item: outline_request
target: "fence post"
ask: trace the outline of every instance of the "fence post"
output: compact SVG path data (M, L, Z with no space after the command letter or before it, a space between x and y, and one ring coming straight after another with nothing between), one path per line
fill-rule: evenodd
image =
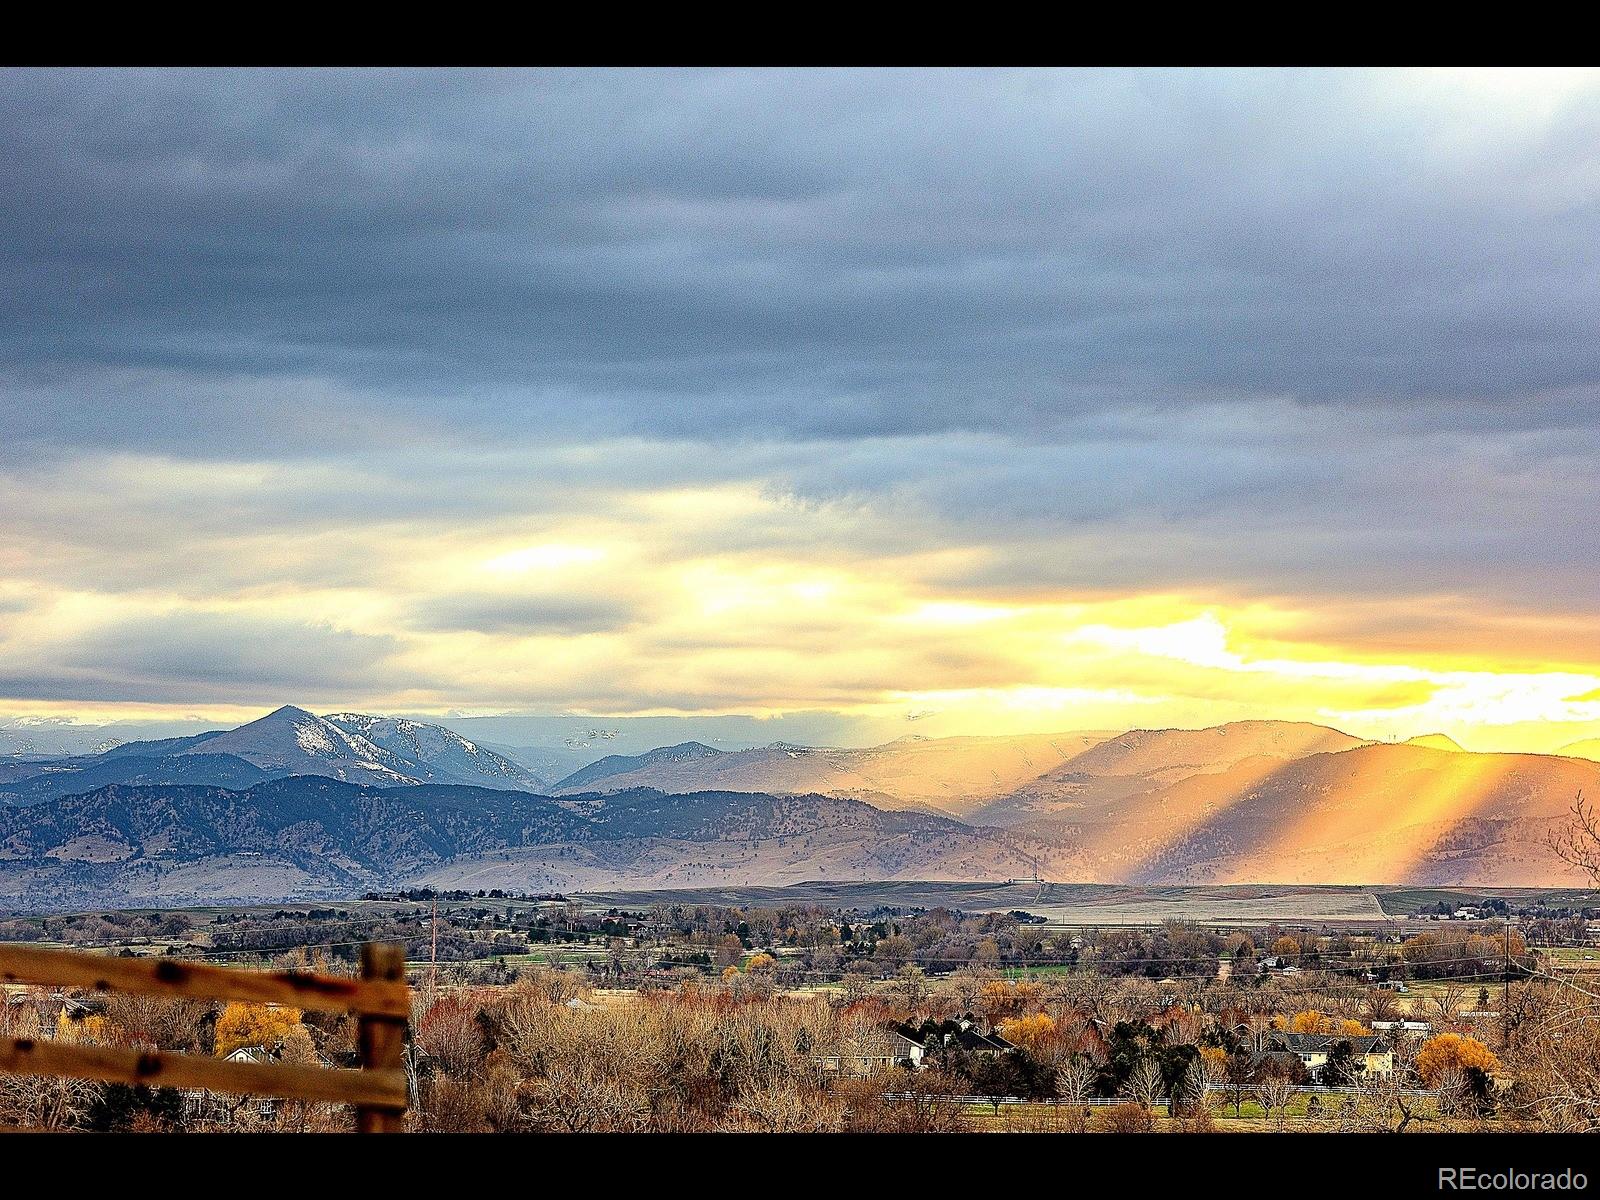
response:
M404 1070L404 1044L407 1020L363 1013L359 1019L358 1036L361 1064L364 1069ZM361 978L370 980L401 981L405 979L405 948L403 944L387 943L367 943L362 946ZM357 1131L362 1132L399 1132L403 1130L403 1110L361 1104L357 1109Z

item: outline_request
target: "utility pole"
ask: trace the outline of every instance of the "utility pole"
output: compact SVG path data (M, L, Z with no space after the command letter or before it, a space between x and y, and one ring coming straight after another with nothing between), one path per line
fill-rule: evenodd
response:
M1509 986L1511 963L1509 947L1510 916L1503 925L1504 960L1502 1006L1501 1010L1502 1024L1502 1049L1507 1048L1509 1043Z
M1506 964L1501 974L1501 1050L1505 1050L1510 1044L1510 915L1507 915L1506 920L1501 926L1501 940L1506 946Z
M438 930L438 917L437 898L432 901L432 942L430 966L430 996L436 996L437 990L437 952Z

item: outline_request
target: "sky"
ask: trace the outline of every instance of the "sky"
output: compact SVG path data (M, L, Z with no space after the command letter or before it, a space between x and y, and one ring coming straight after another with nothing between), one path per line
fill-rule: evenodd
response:
M545 712L606 721L727 718L856 745L897 736L1202 725L1247 718L1309 719L1375 738L1446 732L1470 748L1547 750L1600 734L1600 337L1600 75L1581 71L6 71L0 86L0 720L248 719L279 705L462 716Z

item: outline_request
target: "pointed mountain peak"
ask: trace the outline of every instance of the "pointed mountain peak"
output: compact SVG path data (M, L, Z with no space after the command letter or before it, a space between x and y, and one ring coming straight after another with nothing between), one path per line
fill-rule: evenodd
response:
M686 755L708 756L719 755L724 752L698 741L690 741L667 747L658 748L649 752L643 757L664 756L671 756L680 757Z
M257 720L262 721L275 721L305 719L320 720L315 715L304 709L291 705L284 705L263 717Z

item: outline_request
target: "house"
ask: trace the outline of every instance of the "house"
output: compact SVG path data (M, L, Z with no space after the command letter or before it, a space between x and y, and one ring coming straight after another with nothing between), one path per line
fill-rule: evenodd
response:
M1306 1069L1300 1055L1291 1052L1280 1050L1258 1050L1250 1058L1250 1069L1253 1077L1258 1078L1265 1074L1277 1074L1293 1080L1300 1080L1299 1070Z
M890 1026L889 1031L896 1039L895 1046L906 1051L902 1061L916 1070L926 1066L930 1060L952 1051L991 1055L1010 1054L1017 1048L998 1034L985 1034L979 1031L975 1022L966 1017L936 1023L928 1019L918 1026L905 1023Z
M913 1069L920 1069L925 1051L924 1044L900 1032L898 1027L879 1030L880 1036L857 1053L817 1057L816 1062L823 1073L836 1076L865 1077L907 1064Z
M184 1089L182 1093L184 1118L222 1122L232 1122L238 1109L237 1103L204 1089ZM223 1058L224 1062L234 1063L268 1064L282 1062L284 1048L281 1042L271 1047L260 1044L238 1047ZM248 1104L260 1120L269 1120L276 1116L282 1097L248 1097ZM336 1065L318 1050L316 1056L317 1065L328 1068Z
M1315 1077L1326 1067L1340 1043L1349 1043L1355 1059L1362 1064L1362 1074L1368 1076L1387 1076L1393 1072L1393 1052L1381 1037L1374 1035L1358 1036L1270 1032L1263 1036L1260 1059L1292 1054Z
M31 1010L37 1018L39 1034L48 1037L55 1031L89 1018L105 1016L108 1002L102 997L76 997L59 990L46 990L26 985L6 985L5 1002L11 1013L19 1014L25 1010Z

